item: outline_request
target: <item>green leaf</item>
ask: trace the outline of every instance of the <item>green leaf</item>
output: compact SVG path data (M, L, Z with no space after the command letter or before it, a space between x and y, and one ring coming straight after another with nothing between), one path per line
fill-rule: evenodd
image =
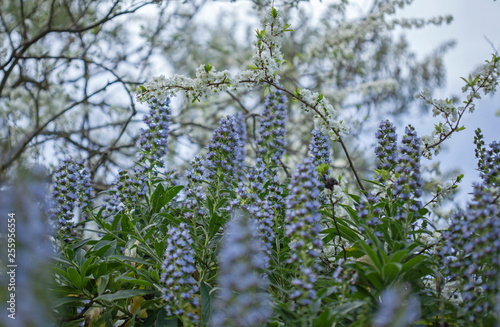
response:
M71 267L69 267L68 270L67 270L70 282L78 289L81 289L82 285L82 280L81 276L76 269L77 268Z
M159 283L160 279L159 274L157 269L153 269L151 273L151 276L156 283Z
M213 67L208 63L204 65L204 70L207 72L205 73L209 73L212 69Z
M221 226L223 220L221 216L215 212L211 215L209 225L209 233L210 237L212 237L217 233Z
M130 277L126 276L123 276L118 278L119 281L127 282L128 283L138 285L149 287L152 287L153 285L152 283L146 280L143 280Z
M179 323L178 319L176 318L169 317L166 312L165 309L161 309L158 314L157 317L155 324L155 327L178 327Z
M175 186L167 189L164 195L163 196L163 200L165 204L171 201L184 187L185 186L180 185L179 186Z
M367 278L374 288L380 291L383 291L384 287L382 281L382 279L379 272L378 272L373 271L368 273L364 276Z
M402 269L402 264L398 263L390 262L383 267L383 275L385 282L386 280L386 285L388 285L395 281Z
M314 322L314 326L317 327L330 327L335 319L335 317L331 314L330 309L331 308L326 308L316 319Z
M110 254L114 252L116 248L117 242L116 240L111 241L105 240L101 240L103 241L99 241L93 248L92 251L93 251L92 255L98 257L106 257L106 254Z
M403 265L402 269L402 273L407 273L411 270L416 268L419 265L425 260L426 260L426 256L424 255L417 255L409 260L405 263Z
M114 293L108 294L104 294L96 298L97 299L104 301L114 301L122 299L126 299L131 298L135 296L140 296L144 295L153 294L157 292L153 290L137 289L133 289L131 290L121 290Z
M212 303L214 299L214 295L215 293L210 294L211 288L211 286L205 282L201 282L200 285L201 308L202 314L202 325L207 326L209 322L211 311L212 313Z
M391 255L389 262L398 263L402 263L408 252L407 250L399 250Z
M278 12L273 6L271 13L273 18L276 18L278 16Z
M366 303L362 301L352 301L347 303L346 303L335 308L334 310L336 314L340 316L344 316L348 314L350 312L364 305Z
M59 307L63 305L72 304L74 304L75 307L78 307L85 304L79 298L72 296L68 297L64 297L55 299L51 302L51 308L54 309Z
M369 257L375 268L380 272L382 267L381 263L379 258L373 249L368 245L362 241L359 242L359 243L364 251Z
M91 256L93 257L88 258L81 267L80 269L82 277L83 276L87 276L87 271L89 267L93 262L95 258L95 257Z
M163 213L158 213L157 215L165 218L175 225L176 226L180 225L181 222L185 220L180 218L175 217L172 215L168 213L162 212Z
M99 295L100 295L105 292L107 284L109 279L109 275L103 275L105 276L101 276L98 282L98 288L97 290Z
M153 193L151 198L152 208L153 213L156 213L160 211L164 204L162 200L162 197L164 193L164 189L162 184L158 184L158 185Z
M357 211L355 210L351 207L346 205L340 205L346 210L348 214L351 218L352 222L357 224L359 223L359 219Z
M110 256L110 259L116 259L120 261L128 261L137 263L142 264L149 265L153 265L154 263L136 257L132 257L121 255L114 255Z

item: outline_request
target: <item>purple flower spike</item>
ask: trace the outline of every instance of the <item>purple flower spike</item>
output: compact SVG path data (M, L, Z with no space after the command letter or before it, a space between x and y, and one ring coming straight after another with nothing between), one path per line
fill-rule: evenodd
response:
M257 230L252 220L241 214L237 214L235 219L227 223L223 246L220 252L219 283L220 288L217 311L213 314L210 325L217 326L235 327L240 326L256 327L265 325L272 312L270 298L267 292L268 280L262 274L267 259L263 249L263 245L257 236Z
M161 277L161 280L165 286L163 290L163 298L166 302L165 309L169 315L183 316L184 315L195 324L199 319L198 315L185 309L190 308L195 310L200 306L197 295L199 289L197 281L191 275L196 271L195 268L194 252L191 246L193 242L186 224L182 223L177 227L171 227L169 230L165 252L165 259L162 268L163 273Z

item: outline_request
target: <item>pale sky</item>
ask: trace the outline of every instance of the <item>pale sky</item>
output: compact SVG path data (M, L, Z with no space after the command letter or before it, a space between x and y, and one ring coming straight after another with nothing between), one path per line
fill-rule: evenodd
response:
M447 73L447 87L438 94L443 98L457 95L464 99L461 89L464 83L459 77L466 77L479 65L490 59L493 52L492 43L498 52L500 48L500 2L491 0L417 0L400 14L405 17L417 16L422 17L429 17L433 15L446 15L450 14L455 18L451 24L439 27L427 27L423 29L406 32L413 50L422 56L429 53L442 42L452 39L456 40L456 46L444 56ZM476 110L473 114L465 113L463 120L466 130L454 135L448 144L448 149L438 156L443 168L452 169L457 168L465 175L461 189L460 202L470 197L464 193L470 192L472 182L479 181L474 154L474 130L478 127L482 129L487 145L495 140L500 142L500 117L496 114L500 107L500 86L497 93L492 96L487 96L476 102ZM424 117L416 126L421 134L429 134L434 124L432 117Z

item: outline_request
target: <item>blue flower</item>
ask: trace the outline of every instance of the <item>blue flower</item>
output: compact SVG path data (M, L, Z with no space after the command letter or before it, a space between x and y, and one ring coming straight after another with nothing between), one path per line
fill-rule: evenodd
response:
M400 289L396 289L392 288L384 290L381 295L381 302L378 310L374 317L373 322L373 327L379 327L400 326L398 327L412 326L419 320L420 312L420 304L418 298L414 296L409 296L405 290L401 287Z
M397 165L395 170L399 175L394 184L393 195L404 202L406 202L411 209L408 211L415 212L422 207L421 202L417 200L422 194L421 188L423 184L420 169L420 159L421 155L420 150L420 140L417 136L415 129L410 124L405 130L405 134L402 141L402 144L399 150L400 153L397 159ZM396 219L405 219L409 213L400 206L396 215Z
M200 304L197 295L199 289L197 281L191 275L196 271L195 267L194 252L191 246L193 242L186 224L182 223L177 227L170 227L165 251L165 259L162 265L162 272L161 281L166 287L162 290L163 298L166 302L165 308L168 315L185 316L195 323L199 320L199 316L191 311L196 311Z
M331 161L330 160L330 142L328 136L324 134L318 129L312 129L312 137L310 141L309 148L309 153L311 158L314 165L317 166L324 164L330 165ZM329 176L329 172L324 175Z
M375 150L375 153L378 159L377 168L380 169L389 170L396 165L398 156L397 147L397 140L396 129L394 125L388 120L380 122L379 130L375 134L378 141L378 145ZM383 182L385 181L382 175L378 175L378 179Z
M8 309L9 303L4 302L4 311L0 316L0 326L53 326L50 320L52 302L47 300L53 278L50 274L52 259L55 255L51 239L55 231L49 221L51 213L49 194L49 183L44 181L48 178L44 168L34 167L28 172L24 172L15 178L12 185L3 184L0 190L0 234L2 238L0 245L0 250L2 254L2 272L0 276L0 286L2 290L2 297L4 301L10 300L9 295L12 290L12 283L9 287L11 275L8 271L15 271L15 320L10 318ZM15 243L15 257L7 254L8 234L15 234ZM4 259L9 260L8 264L17 265L10 269Z
M60 226L68 226L74 217L74 210L78 203L81 209L85 209L90 205L92 196L92 189L89 172L84 166L84 161L75 162L74 160L68 158L63 160L62 164L58 167L53 176L53 189L52 196L55 207L52 212L53 218Z
M167 97L166 102L160 103L157 99L153 98L150 103L150 108L149 115L143 116L143 121L147 124L148 128L147 130L141 129L140 133L139 142L141 153L138 159L140 163L144 166L147 158L152 166L164 167L162 159L167 153L169 131L169 127L171 120L171 112L169 106L170 101Z
M500 294L499 290L500 284L500 241L498 237L500 233L500 212L497 201L499 194L497 189L492 188L487 184L485 179L483 184L474 184L473 189L473 200L469 202L465 211L458 211L452 217L448 230L443 233L443 246L440 250L440 255L446 272L450 278L456 278L461 281L460 288L462 299L461 304L469 321L473 322L483 317L485 312L491 312L495 305L493 299ZM497 170L500 163L497 161Z
M211 143L207 146L208 152L204 164L206 179L213 182L216 175L227 187L231 187L233 181L240 175L241 171L242 162L244 162L244 144L241 140L240 136L241 128L236 117L230 115L220 120L218 128L214 131Z
M264 162L270 166L278 166L285 151L284 149L286 142L286 120L287 116L286 109L286 98L283 92L279 90L274 91L276 92L270 93L266 96L265 106L261 116L260 126L258 130L258 134L259 136L256 142L259 148L258 151Z
M311 299L310 286L315 278L316 260L322 247L322 243L319 233L321 229L319 224L320 216L318 212L320 204L318 198L320 194L319 189L322 186L318 179L318 174L311 158L306 158L302 164L297 165L296 170L293 175L289 187L289 194L286 200L286 220L285 235L291 239L291 256L288 261L290 263L299 263L301 267L299 277L294 280L295 286L301 292L300 296L294 297L295 305L307 305L310 301L314 300L314 295Z
M227 223L223 244L220 252L219 269L219 288L217 309L212 316L210 326L236 327L243 326L256 327L265 325L272 312L270 298L267 290L269 283L263 272L267 260L266 255L263 251L263 245L256 236L257 232L256 227L252 220L242 214L236 214L235 218Z

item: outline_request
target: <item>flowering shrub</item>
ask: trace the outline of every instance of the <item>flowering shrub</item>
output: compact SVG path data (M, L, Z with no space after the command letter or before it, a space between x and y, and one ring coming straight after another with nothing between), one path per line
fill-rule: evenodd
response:
M119 326L393 326L428 325L493 326L500 323L500 243L499 194L500 143L494 142L486 149L479 130L475 140L482 183L475 186L473 197L465 210L454 212L445 230L439 230L428 207L438 202L444 191L456 187L456 183L433 194L424 194L421 160L437 153L438 146L460 128L456 125L481 88L486 93L494 93L500 60L495 56L477 76L468 80L464 91L473 90L464 108L454 108L448 101L429 100L424 91L421 96L435 106L434 113L441 114L449 128L434 133L433 139L418 136L414 127L408 126L399 142L396 129L390 121L382 121L376 135L378 144L374 150L377 165L371 180L362 180L354 167L343 139L349 130L325 96L307 89L288 90L279 84L279 72L285 60L280 49L289 26L283 23L280 11L273 8L266 13L254 44L253 65L234 76L228 71L217 72L210 64L199 66L195 78L180 76L157 78L139 89L138 99L147 103L151 109L144 119L149 129L140 131L137 165L133 171L120 171L112 189L90 202L88 175L82 164L67 159L53 174L54 208L49 214L58 229L53 238L57 258L52 264L50 289L55 298L51 312L59 326ZM182 177L164 163L172 119L169 98L183 90L191 101L204 100L221 92L238 88L254 88L262 84L266 86L266 97L253 143L243 114L229 115L221 119L203 156L196 157ZM316 125L311 134L308 155L292 171L283 163L286 143L287 97L301 103L305 111L311 111ZM336 175L330 159L332 142L339 142L349 163L352 174ZM81 210L79 221L72 218L75 206Z

